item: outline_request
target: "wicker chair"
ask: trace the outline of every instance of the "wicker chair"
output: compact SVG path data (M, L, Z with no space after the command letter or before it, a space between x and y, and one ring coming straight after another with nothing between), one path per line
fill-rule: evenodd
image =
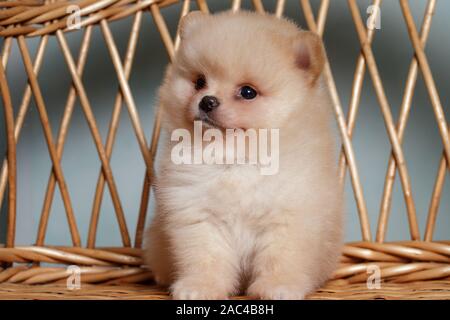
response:
M179 41L179 37L172 38L164 18L164 8L177 4L181 8L180 17L194 8L209 12L208 2L204 0L99 0L65 1L13 0L0 2L0 35L3 39L0 68L0 85L6 132L7 153L2 165L0 180L0 208L3 203L7 209L6 243L0 246L0 298L65 299L170 299L167 289L154 286L151 272L142 266L141 254L142 238L149 203L154 159L157 148L160 125L159 108L155 109L155 121L151 142L147 142L128 81L135 53L142 17L149 13L156 25L169 58L173 57ZM330 89L336 117L342 140L342 148L339 160L341 178L344 178L348 169L361 224L362 241L345 244L340 266L329 283L310 297L316 299L450 299L450 241L433 241L433 232L450 156L450 138L438 92L423 48L429 33L436 1L428 0L420 34L415 25L407 0L399 0L403 15L415 53L410 66L405 93L397 122L393 119L371 46L375 31L365 27L356 0L349 0L348 4L361 46L361 51L357 60L348 113L344 113L339 95L329 63L325 69L325 77ZM402 142L417 76L420 72L423 76L431 101L444 147L423 238L420 234ZM352 137L366 68L372 79L392 149L388 167L375 240L372 239L367 209L352 145ZM16 149L32 96L34 97L52 165L35 244L30 246L15 246L16 213L18 197ZM102 167L100 171L86 245L82 246L74 212L60 162L74 106L77 99L87 120ZM123 104L128 110L140 149L146 168L134 243L132 242L110 164L110 159L118 127L118 118ZM112 60L119 84L108 134L104 144L82 79L93 28L100 28ZM69 92L57 138L53 136L38 76L49 37L56 37L73 82ZM398 168L407 211L411 239L399 242L385 242L385 238L395 177ZM96 247L96 236L104 186L109 190L114 207L123 243L123 247ZM56 186L60 191L65 208L73 246L49 246L44 243L50 216L50 210ZM20 107L13 108L6 72L12 43L17 41L28 80ZM69 16L67 7L76 3L81 9L81 30L83 37L77 62L69 49L66 36ZM304 15L309 28L323 36L330 0L322 0L316 17L309 0L301 0L299 7ZM110 22L130 16L134 17L126 54L122 61L109 26ZM69 290L66 283L74 274L67 265L77 265L82 285L80 290ZM379 269L382 282L381 290L368 285L368 270L374 265ZM38 37L40 42L34 61L27 45L27 37ZM255 11L264 12L266 4L261 0L251 0ZM285 0L277 0L275 12L278 17L284 14ZM241 0L233 0L231 9L240 10ZM381 0L375 0L374 5L380 5Z

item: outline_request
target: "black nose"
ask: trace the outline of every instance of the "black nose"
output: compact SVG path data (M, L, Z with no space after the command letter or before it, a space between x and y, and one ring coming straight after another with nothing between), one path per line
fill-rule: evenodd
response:
M219 100L216 97L212 96L204 96L200 102L199 103L199 108L203 111L207 113L212 111L213 109L217 108L220 104Z

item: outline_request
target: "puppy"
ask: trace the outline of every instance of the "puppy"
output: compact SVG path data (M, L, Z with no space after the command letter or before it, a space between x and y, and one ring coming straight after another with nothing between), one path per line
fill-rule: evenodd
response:
M320 38L313 33L300 30L293 22L273 16L246 12L225 12L215 15L193 12L183 18L180 27L181 42L172 65L168 69L159 93L163 114L163 128L166 135L158 161L159 167L155 184L156 212L146 237L145 259L158 284L169 286L174 299L224 299L232 295L243 293L262 299L302 299L326 281L338 263L342 241L343 189L338 177L336 162L336 136L332 124L332 106L321 76L325 61L325 54ZM276 174L262 175L258 165L208 164L175 164L171 159L174 142L169 138L174 129L183 129L193 133L195 120L202 121L203 128L228 129L279 129L279 169Z

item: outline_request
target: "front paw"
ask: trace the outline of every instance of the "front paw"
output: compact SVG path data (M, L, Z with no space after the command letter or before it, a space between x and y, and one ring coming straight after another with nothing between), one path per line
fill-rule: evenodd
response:
M248 287L247 294L250 296L265 300L303 300L305 296L309 291L308 289L297 285L287 284L278 283L273 281L257 280Z
M173 299L178 300L221 300L228 299L228 295L227 291L219 286L213 282L208 282L203 279L199 279L191 278L189 279L182 279L178 280L173 284L171 288L172 294Z

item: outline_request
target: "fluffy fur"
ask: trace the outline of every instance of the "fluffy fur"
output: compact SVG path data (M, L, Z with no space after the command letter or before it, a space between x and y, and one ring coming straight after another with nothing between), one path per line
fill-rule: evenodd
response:
M263 15L247 12L235 13L227 12L210 16L195 12L185 17L180 27L181 45L160 89L160 101L163 108L163 127L167 133L176 128L184 128L192 131L193 123L199 111L199 101L206 95L216 96L222 103L211 115L218 128L280 128L280 166L278 174L264 177L255 165L174 165L170 159L171 141L163 141L164 149L160 154L155 190L157 209L146 238L146 260L158 283L170 286L174 299L222 299L241 292L261 299L301 299L328 279L338 261L342 240L343 194L336 167L336 135L332 126L332 107L321 77L325 55L320 39L313 33L301 30L292 22L269 15ZM243 84L248 84L257 89L259 95L253 100L238 99L236 93ZM199 75L205 75L207 86L200 90L195 89L195 81Z

